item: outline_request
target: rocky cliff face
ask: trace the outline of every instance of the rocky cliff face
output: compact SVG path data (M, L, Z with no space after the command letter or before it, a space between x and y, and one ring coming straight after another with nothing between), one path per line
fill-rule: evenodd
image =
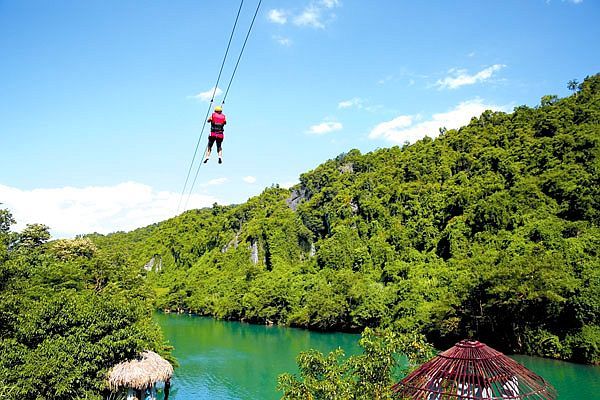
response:
M298 187L291 190L291 194L286 200L287 205L294 211L296 211L299 204L305 201L309 200L308 190L302 186L298 186Z

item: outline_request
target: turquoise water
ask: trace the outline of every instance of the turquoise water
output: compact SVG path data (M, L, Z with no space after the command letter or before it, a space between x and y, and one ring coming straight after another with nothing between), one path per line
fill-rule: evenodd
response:
M295 358L299 352L313 348L323 352L328 352L340 346L348 354L359 354L361 350L357 343L360 335L339 333L321 333L298 329L219 321L213 319L187 315L157 314L156 319L162 328L166 337L175 348L173 352L180 364L173 377L170 400L237 400L280 399L281 393L276 391L277 376L284 372L298 373ZM526 356L511 356L516 360L544 378L555 386L561 400L600 400L600 367L582 365Z
M285 372L298 373L295 359L298 353L312 348L326 353L340 347L348 354L361 353L357 342L360 336L355 334L329 333L321 333L298 329L220 321L203 317L169 314L157 314L156 319L162 328L165 336L175 348L173 353L181 366L175 370L172 386L170 400L196 400L209 399L213 400L248 399L279 399L282 393L276 391L278 375Z
M510 355L515 360L542 377L553 385L558 391L560 400L600 400L600 367L570 363L561 361L542 358L518 355Z

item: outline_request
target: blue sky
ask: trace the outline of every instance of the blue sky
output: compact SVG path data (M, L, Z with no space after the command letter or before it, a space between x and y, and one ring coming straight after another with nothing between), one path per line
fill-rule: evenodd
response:
M300 174L341 153L356 148L364 152L436 135L440 126L458 127L487 108L508 111L521 104L535 106L544 94L569 95L566 82L600 72L600 2L591 0L445 1L264 0L224 106L228 121L224 146L224 164L218 165L215 157L202 167L186 208L243 202L272 184L293 185ZM34 222L49 224L55 237L70 237L79 233L128 230L175 216L185 180L208 105L203 95L213 89L240 1L27 0L0 0L0 203L12 211L19 223L15 229ZM219 89L226 88L258 0L245 0ZM200 142L203 151L207 134L206 129Z

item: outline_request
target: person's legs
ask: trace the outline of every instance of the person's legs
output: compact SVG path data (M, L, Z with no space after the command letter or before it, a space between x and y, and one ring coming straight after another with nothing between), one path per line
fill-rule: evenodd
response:
M216 139L217 145L217 149L218 153L219 163L222 163L222 145L223 137L217 137Z
M206 152L204 163L206 163L209 159L211 154L211 150L216 138L213 136L211 134L208 138L208 143L207 147Z

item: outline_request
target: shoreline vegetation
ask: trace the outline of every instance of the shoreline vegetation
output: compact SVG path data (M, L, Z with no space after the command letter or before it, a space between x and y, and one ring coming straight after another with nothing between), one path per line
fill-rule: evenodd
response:
M394 351L416 351L415 361L435 347L445 349L464 338L475 338L505 353L519 353L599 365L600 361L600 78L597 74L574 86L570 97L544 96L537 107L519 106L511 113L487 111L459 130L440 129L439 137L362 154L353 149L301 175L299 184L289 190L274 185L242 204L188 211L172 219L126 233L84 235L75 239L50 241L49 227L33 223L17 234L10 229L15 222L9 210L0 208L0 381L7 398L99 399L107 396L106 373L110 367L147 349L175 362L151 313L157 309L174 309L222 319L332 331L362 331L365 356L343 361L336 355L300 354L299 365L307 373L303 382L285 374L278 384L290 397L312 390L306 387L320 371L343 372L362 379L338 384L355 391L386 397ZM376 379L366 379L373 370L379 371Z

